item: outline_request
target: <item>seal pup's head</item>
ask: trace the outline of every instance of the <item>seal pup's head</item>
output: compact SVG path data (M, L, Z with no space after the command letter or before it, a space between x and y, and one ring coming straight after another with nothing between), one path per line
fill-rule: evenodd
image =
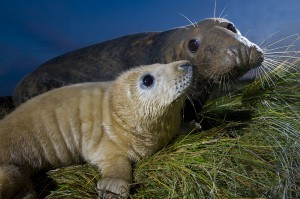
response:
M134 151L138 151L140 157L151 154L166 145L180 129L179 126L181 123L181 110L188 96L189 88L192 86L194 75L193 67L189 61L179 61L166 64L156 64L139 67L131 70L122 74L114 81L110 91L111 92L109 100L112 112L111 117L115 127L119 128L118 132L122 131L134 144L131 143Z

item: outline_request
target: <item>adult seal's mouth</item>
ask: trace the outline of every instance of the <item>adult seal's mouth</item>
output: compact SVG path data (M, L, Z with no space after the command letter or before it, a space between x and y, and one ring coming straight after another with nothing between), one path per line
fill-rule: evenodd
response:
M249 57L250 57L249 61L249 65L253 67L250 69L255 68L259 66L263 63L264 59L264 54L262 49L256 45L255 45L251 47L250 48L250 53Z
M250 70L256 68L260 66L264 60L264 54L262 49L256 45L254 43L254 45L236 48L236 47L228 49L228 53L231 58L233 61L232 67L231 71L226 72L232 76L240 77L246 73ZM229 67L226 65L226 61L224 61L224 64L223 68ZM218 77L222 77L222 74L221 76Z

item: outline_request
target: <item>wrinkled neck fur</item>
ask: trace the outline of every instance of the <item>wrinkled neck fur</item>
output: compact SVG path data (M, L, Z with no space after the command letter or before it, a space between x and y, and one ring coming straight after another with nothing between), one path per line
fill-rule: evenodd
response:
M122 140L123 142L122 144L127 147L129 159L136 161L153 154L162 148L170 142L173 137L177 134L180 129L181 121L180 113L181 109L179 106L175 107L170 106L167 110L159 110L163 112L155 118L148 118L145 116L136 117L119 115L117 110L114 110L111 114L112 127L114 130Z

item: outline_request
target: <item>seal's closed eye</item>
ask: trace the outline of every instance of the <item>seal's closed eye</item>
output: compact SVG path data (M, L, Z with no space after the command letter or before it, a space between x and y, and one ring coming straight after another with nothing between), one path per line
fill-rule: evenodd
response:
M188 44L188 48L190 52L195 53L198 49L200 45L200 44L199 40L195 39L191 39L193 40L190 40Z
M237 30L235 26L231 23L229 23L226 28L234 33L237 33Z

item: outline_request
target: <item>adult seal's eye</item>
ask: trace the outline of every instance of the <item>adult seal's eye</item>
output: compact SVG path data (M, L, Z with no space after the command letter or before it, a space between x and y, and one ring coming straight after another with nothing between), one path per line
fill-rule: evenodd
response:
M232 32L235 33L237 33L237 30L235 26L231 23L229 23L226 28Z
M140 85L141 83L141 88L143 89L147 89L151 88L154 84L154 79L155 79L152 75L148 74L144 75L141 79L141 81Z
M198 40L194 39L193 39L189 41L188 46L189 51L193 53L197 52L198 49L200 45L200 42Z

